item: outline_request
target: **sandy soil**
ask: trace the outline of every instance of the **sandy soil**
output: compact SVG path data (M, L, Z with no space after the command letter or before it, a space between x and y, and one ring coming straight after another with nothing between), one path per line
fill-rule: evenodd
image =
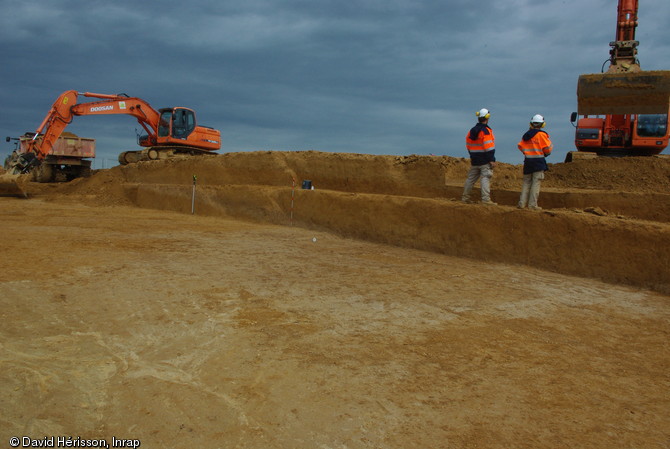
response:
M670 447L670 386L668 260L670 219L653 202L669 194L670 167L621 160L610 188L595 178L606 175L610 161L567 167L556 163L548 177L544 212L519 211L503 199L518 195L519 167L499 166L494 193L501 206L462 205L455 200L467 161L448 158L401 158L335 154L267 152L193 160L146 163L99 172L91 178L60 185L22 184L30 199L0 198L3 256L0 260L0 442L17 435L40 439L51 436L139 439L144 447L285 448L665 448ZM291 180L313 179L315 191L291 190ZM189 214L193 173L198 175L196 215ZM537 245L533 228L544 234L566 234ZM547 207L552 193L568 206ZM290 222L290 197L294 200L293 227Z

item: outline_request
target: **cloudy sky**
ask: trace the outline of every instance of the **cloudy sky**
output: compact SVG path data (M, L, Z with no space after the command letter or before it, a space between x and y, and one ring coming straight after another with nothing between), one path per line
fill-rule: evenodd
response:
M124 93L144 99L156 109L181 105L195 109L199 123L222 130L222 152L258 150L309 150L397 155L422 154L465 156L464 136L476 120L474 112L483 106L491 110L498 160L517 164L523 160L515 146L534 113L544 114L556 150L549 162L561 162L573 145L573 129L568 117L576 107L576 82L581 73L598 73L609 56L609 43L615 36L617 0L453 0L431 1L409 0L143 0L0 0L1 102L0 136L15 136L35 130L58 95L65 90L113 94ZM647 70L670 69L670 0L640 0L638 36L640 65ZM67 130L97 140L99 160L107 159L107 167L122 150L136 149L137 122L130 116L77 117ZM13 147L4 141L0 156L6 155Z

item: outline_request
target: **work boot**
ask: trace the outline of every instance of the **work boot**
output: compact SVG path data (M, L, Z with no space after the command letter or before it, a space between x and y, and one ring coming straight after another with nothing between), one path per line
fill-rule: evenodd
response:
M466 204L474 204L472 203L474 202L469 199L462 199L461 201Z
M481 204L489 206L494 206L498 204L490 200L487 201L481 201Z
M538 211L542 210L542 207L536 206L529 206L529 209Z

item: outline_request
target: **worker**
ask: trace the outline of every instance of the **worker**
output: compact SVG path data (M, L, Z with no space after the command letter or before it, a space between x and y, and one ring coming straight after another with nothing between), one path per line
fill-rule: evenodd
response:
M542 210L538 205L538 200L541 182L544 178L544 173L548 168L545 158L551 154L553 147L549 134L543 130L546 124L544 117L539 114L535 114L530 121L530 128L523 136L518 145L519 150L524 154L523 179L523 183L518 208L522 209L526 207L533 210Z
M462 197L462 201L466 203L473 203L470 200L470 194L475 183L480 179L481 195L481 203L485 205L495 205L490 196L490 183L495 165L495 139L493 131L488 125L490 113L485 107L476 112L478 119L478 123L470 130L466 136L466 147L470 157L471 164L464 187Z

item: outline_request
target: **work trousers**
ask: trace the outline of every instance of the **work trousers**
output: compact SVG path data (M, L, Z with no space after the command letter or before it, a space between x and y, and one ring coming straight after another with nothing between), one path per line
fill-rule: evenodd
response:
M477 166L472 166L468 172L466 183L465 183L462 197L462 201L469 202L470 195L473 187L477 180L480 180L481 196L481 202L490 202L490 181L493 175L493 169L489 163Z
M541 182L544 178L544 171L540 171L528 174L524 174L521 194L518 206L523 209L526 205L531 208L538 207L538 199L540 191Z

